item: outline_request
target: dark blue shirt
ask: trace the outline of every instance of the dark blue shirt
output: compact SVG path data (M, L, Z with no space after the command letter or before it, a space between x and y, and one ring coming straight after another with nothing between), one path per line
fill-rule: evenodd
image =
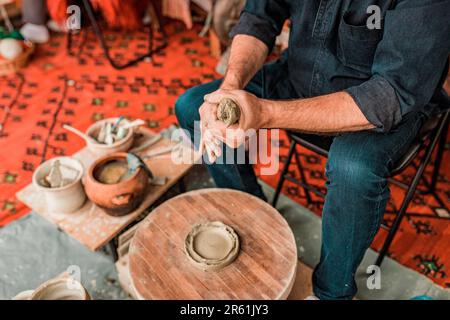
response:
M398 123L406 113L420 111L427 113L432 113L430 101L439 91L450 49L450 0L248 0L239 21L230 35L243 34L254 36L262 41L271 49L286 20L290 18L291 24L289 46L285 55L288 72L287 76L299 96L310 97L341 91L346 91L351 95L367 119L377 127L377 131L387 132ZM372 6L368 14L368 8L372 5L378 6L381 20L378 26L377 13Z

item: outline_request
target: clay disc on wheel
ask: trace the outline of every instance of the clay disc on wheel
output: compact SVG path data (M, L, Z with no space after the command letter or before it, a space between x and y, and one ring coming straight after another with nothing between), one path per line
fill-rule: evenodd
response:
M219 221L217 221L196 225L186 237L185 246L186 253L194 265L205 271L219 270L227 266L233 262L239 253L239 238L233 229L229 226Z

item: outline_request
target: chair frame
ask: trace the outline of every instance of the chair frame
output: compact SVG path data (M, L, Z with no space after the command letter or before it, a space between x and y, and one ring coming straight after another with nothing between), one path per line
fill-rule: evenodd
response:
M406 214L407 209L416 192L423 194L431 194L436 198L437 202L448 210L442 200L436 192L436 186L444 152L448 132L450 109L441 114L438 123L426 139L422 142L420 147L411 158L411 162L398 172L396 172L389 178L389 182L393 183L407 190L405 196L393 222L389 230L388 235L382 247L375 263L378 267L381 265L390 247L402 221ZM284 162L282 172L271 204L276 207L284 182L287 180L300 186L304 189L306 199L308 204L312 204L311 192L321 197L326 195L317 188L306 183L306 176L305 171L302 165L299 153L296 149L297 145L302 146L324 157L328 157L328 151L316 145L297 137L292 136L288 133L291 142L287 158ZM424 154L419 160L420 164L415 167L416 171L410 184L408 185L393 178L403 172L406 168L410 166L412 161L417 158L423 150ZM427 181L424 176L425 170L430 160L437 145L438 148L436 154L434 170L432 171L431 181ZM293 177L288 173L290 164L294 155L299 172L301 181ZM426 191L418 190L419 182L423 181L427 189ZM436 216L435 218L448 219L448 218Z
M104 53L105 57L109 62L112 67L118 70L121 70L134 65L142 61L147 58L151 58L154 54L159 52L167 47L168 43L168 36L162 24L163 23L159 23L159 28L161 33L163 37L163 43L157 47L153 49L153 27L149 25L148 44L148 51L142 55L139 56L123 64L120 64L113 59L110 52L110 49L107 44L105 38L103 31L98 22L91 2L88 0L82 0L82 3L85 9L90 22L94 32L99 41ZM67 50L70 56L74 56L75 55L72 50L73 40L73 32L69 31L67 41ZM154 10L160 22L163 20L158 10ZM86 39L86 33L83 41L83 43Z

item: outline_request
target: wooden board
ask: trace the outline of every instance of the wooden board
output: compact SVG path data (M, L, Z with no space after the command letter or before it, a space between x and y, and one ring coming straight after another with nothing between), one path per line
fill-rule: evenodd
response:
M166 156L156 157L145 161L156 177L167 177L167 183L162 186L150 186L148 192L147 196L138 209L131 213L122 217L112 217L107 214L88 200L85 204L78 212L67 214L57 214L48 212L45 200L41 194L35 190L35 187L31 184L20 191L16 194L17 198L33 210L60 228L87 247L94 251L100 248L106 244L117 235L159 198L172 186L181 178L183 177L192 166L192 164L174 164L170 159L170 155L164 155ZM73 156L82 162L86 171L96 158L86 147ZM166 139L163 139L147 149L138 154L145 154L147 152L169 146L172 143ZM149 137L155 134L149 130L145 130L145 134Z
M144 299L286 299L291 291L295 278L297 265L297 252L294 236L286 221L273 207L259 199L245 193L226 189L205 189L183 194L164 203L153 211L146 219L141 222L131 243L129 254L129 265L132 284L138 298ZM240 254L234 262L220 271L204 272L192 264L185 255L184 248L185 238L194 225L209 221L221 221L233 227L240 237L241 247Z

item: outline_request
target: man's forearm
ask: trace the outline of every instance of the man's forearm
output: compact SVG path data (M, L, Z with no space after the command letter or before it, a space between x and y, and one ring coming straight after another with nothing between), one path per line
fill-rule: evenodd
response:
M253 36L243 35L238 35L234 37L232 44L231 51L227 71L221 86L222 89L235 90L243 89L263 65L268 55L268 48L263 42Z
M262 107L264 122L263 127L268 128L279 128L295 130L314 133L328 133L349 132L373 129L374 127L366 118L350 95L344 92L338 92L332 94L306 99L287 101L262 100Z

